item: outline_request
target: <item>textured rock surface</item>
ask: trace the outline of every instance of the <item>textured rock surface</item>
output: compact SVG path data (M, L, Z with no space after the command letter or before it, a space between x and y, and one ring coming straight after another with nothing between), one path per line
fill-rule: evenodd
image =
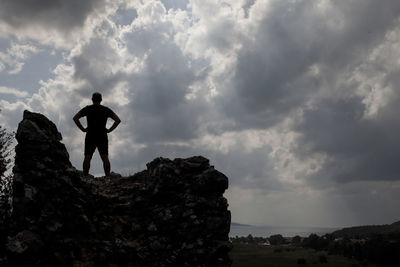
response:
M227 209L227 201L222 195L228 186L228 180L226 176L214 169L206 158L199 156L186 159L172 159L158 158L147 164L147 169L130 177L115 176L106 178L82 177L81 173L71 166L66 148L60 141L62 137L54 124L42 115L25 111L23 120L18 127L16 154L14 173L13 212L4 248L3 264L26 266L197 266L230 266L228 255L229 247L228 236L230 224L230 213Z

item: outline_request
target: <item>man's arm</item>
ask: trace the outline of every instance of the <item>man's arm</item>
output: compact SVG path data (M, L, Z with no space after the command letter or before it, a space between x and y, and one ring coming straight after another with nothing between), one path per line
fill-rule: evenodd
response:
M111 117L114 121L113 125L110 127L111 128L107 130L107 133L109 133L113 131L120 123L121 121L119 117L114 113L111 116Z
M73 118L74 121L78 128L83 132L87 132L87 128L84 128L81 123L79 119L83 117L81 113L79 111Z

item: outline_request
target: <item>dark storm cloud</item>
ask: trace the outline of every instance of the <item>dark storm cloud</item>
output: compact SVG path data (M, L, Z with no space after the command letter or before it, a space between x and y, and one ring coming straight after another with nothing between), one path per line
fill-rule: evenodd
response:
M314 153L326 153L330 158L322 170L314 175L314 182L318 184L320 179L329 179L340 182L350 182L356 180L400 180L400 165L398 161L400 157L400 142L399 138L400 124L398 117L400 108L394 104L386 106L378 114L377 118L369 119L364 117L365 106L360 98L354 97L348 99L332 100L323 100L313 109L304 112L304 121L296 128L303 135L298 141L298 155L308 155Z
M273 1L268 12L260 23L254 35L255 37L245 41L238 55L236 70L233 81L227 85L218 101L224 103L223 108L227 116L235 118L238 128L261 128L270 127L295 111L311 98L313 94L322 89L319 81L308 75L310 67L317 64L323 67L326 73L322 73L322 80L330 80L346 68L350 69L356 67L363 60L370 48L381 42L387 30L391 28L398 17L400 9L400 2L392 1L380 2L372 1L331 1L332 7L324 13L315 7L316 1Z
M302 6L310 4L298 4L298 12L287 13L288 3L283 4L277 4L261 23L256 33L257 38L253 41L248 41L239 52L238 57L235 76L230 89L221 97L225 103L225 111L228 116L234 116L241 127L250 127L263 128L267 125L271 126L281 119L292 109L302 104L309 93L314 88L300 87L297 81L306 70L316 60L309 40L317 34L312 31L307 38L297 27L300 21L306 24L318 19Z
M245 13L245 17L248 18L249 14L249 10L252 5L257 1L255 0L246 0L243 6L242 6Z
M233 81L226 86L217 101L222 104L222 111L236 122L232 129L267 128L272 127L286 118L304 110L304 119L296 123L294 130L302 135L297 141L297 149L292 152L301 159L306 159L318 153L327 154L327 160L320 171L313 175L310 182L320 186L327 181L346 182L357 180L395 180L400 178L400 166L398 162L400 155L400 142L398 136L400 125L395 115L400 111L394 101L379 110L377 117L365 118L366 110L365 98L358 97L356 91L361 85L353 79L352 84L345 84L339 79L346 79L363 64L370 64L366 61L373 48L385 41L386 34L397 26L400 10L400 2L394 1L383 2L371 1L330 1L332 6L323 12L315 7L315 1L273 1L268 11L255 33L257 38L246 40L238 55L235 75ZM396 70L389 70L385 83L392 88L400 88ZM313 75L309 72L316 65L318 70L318 75ZM310 109L305 107L310 103L316 104ZM377 75L372 70L366 77ZM395 89L396 100L400 91ZM346 94L340 98L341 92Z
M189 87L196 78L179 49L173 44L168 44L161 49L153 50L147 59L146 66L141 72L133 76L131 80L133 95L131 96L133 100L130 106L133 114L133 118L132 126L135 132L135 136L139 142L151 142L156 141L160 142L168 140L182 140L194 138L198 135L199 118L204 108L202 99L195 100L186 98L186 94L190 93Z
M119 81L123 80L123 75L119 72L114 72L113 68L118 62L119 56L115 50L105 38L93 38L90 42L83 47L81 53L75 56L71 59L74 66L74 76L75 80L83 80L88 84L79 91L83 96L91 95L92 91L97 91L106 94L110 92Z
M129 106L132 116L130 127L135 134L135 139L139 142L160 142L192 139L199 135L199 126L201 117L206 109L203 98L190 99L186 96L191 93L190 87L198 78L190 58L184 55L181 49L173 40L174 28L170 21L155 21L150 25L140 25L140 17L138 22L129 31L124 34L123 39L127 45L127 50L134 56L143 60L143 68L129 77L130 95L131 102ZM153 11L165 15L165 8L154 2Z
M138 15L136 9L131 9L119 8L116 12L116 13L111 15L111 19L118 25L130 25L135 18L137 18Z
M95 9L102 6L105 1L103 0L87 0L83 1L79 0L10 0L0 0L0 20L14 27L19 28L31 25L36 24L46 28L55 28L64 31L68 31L76 27L82 26L89 14Z
M316 105L309 109L305 109L303 121L294 129L301 134L296 154L303 158L316 153L321 153L327 155L328 159L321 170L312 176L312 184L320 185L329 180L343 183L358 180L388 180L400 180L400 166L398 162L400 155L400 142L398 136L400 125L398 118L400 110L398 104L400 93L400 82L398 78L398 70L387 68L384 62L365 62L372 48L385 41L385 34L391 30L399 15L399 2L384 3L355 1L350 4L339 3L339 7L347 19L345 34L337 35L336 47L330 50L330 54L323 55L320 63L325 65L330 74L321 73L323 77L336 76L335 82L329 82L320 90L333 91L338 90L345 95L315 100ZM368 108L364 98L356 95L355 90L363 86L353 78L352 83L342 83L337 81L356 70L362 64L370 64L374 66L364 73L366 78L381 75L383 70L384 77L382 83L394 90L390 100L371 117L366 116ZM373 22L369 21L370 16L375 18Z

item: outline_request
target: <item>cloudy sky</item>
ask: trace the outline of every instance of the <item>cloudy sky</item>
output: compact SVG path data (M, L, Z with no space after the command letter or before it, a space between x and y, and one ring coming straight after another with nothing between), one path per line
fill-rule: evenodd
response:
M146 163L159 156L172 158L202 155L210 159L212 165L229 177L231 186L226 193L234 222L265 225L341 227L353 225L391 223L400 219L400 65L400 1L348 0L97 0L0 0L0 123L10 130L15 130L24 109L43 113L55 123L62 134L74 167L82 168L84 134L73 125L72 117L79 109L89 104L92 92L98 91L103 94L103 104L113 109L122 119L121 125L110 136L110 155L113 171L124 174L131 174L144 169ZM92 173L102 174L101 163L97 153L92 162Z

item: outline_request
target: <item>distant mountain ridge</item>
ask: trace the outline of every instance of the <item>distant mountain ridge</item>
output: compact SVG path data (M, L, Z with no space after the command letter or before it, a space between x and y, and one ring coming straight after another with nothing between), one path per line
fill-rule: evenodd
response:
M400 221L398 221L391 224L377 225L373 225L359 226L343 228L343 229L335 231L332 234L336 237L346 237L346 236L350 238L358 237L363 238L368 237L375 234L385 234L400 233Z
M231 222L231 226L253 226L248 224L243 224L234 222Z

